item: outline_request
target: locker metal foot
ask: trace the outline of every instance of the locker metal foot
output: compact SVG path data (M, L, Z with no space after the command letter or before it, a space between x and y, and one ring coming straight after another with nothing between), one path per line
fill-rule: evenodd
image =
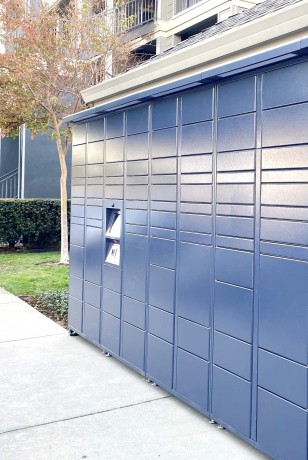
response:
M70 329L68 330L69 336L78 336L78 334L74 331Z
M106 357L111 357L112 355L110 353L106 352Z
M151 383L153 382L149 379L146 379L146 383Z
M150 383L153 385L151 386L159 386L154 382Z
M216 424L216 423L213 419L209 419L209 423L212 424Z
M219 424L217 428L221 430L224 430L224 427L223 426Z

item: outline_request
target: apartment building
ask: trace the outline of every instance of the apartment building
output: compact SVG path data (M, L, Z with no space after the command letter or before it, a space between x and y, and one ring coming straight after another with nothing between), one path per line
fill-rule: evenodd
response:
M128 3L127 8L128 13L134 17L134 21L132 29L130 33L130 39L134 41L135 53L140 54L145 59L171 48L180 42L192 36L229 17L253 6L263 0L133 0ZM151 40L148 39L150 33Z

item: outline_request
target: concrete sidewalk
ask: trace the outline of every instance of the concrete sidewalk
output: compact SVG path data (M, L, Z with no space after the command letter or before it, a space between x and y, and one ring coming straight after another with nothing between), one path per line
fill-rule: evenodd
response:
M79 459L100 460L158 459L257 460L268 458L225 430L219 431L216 425L210 425L205 417L160 389L145 382L144 378L112 358L108 358L97 348L79 337L69 337L67 332L24 302L0 288L0 460L75 460Z

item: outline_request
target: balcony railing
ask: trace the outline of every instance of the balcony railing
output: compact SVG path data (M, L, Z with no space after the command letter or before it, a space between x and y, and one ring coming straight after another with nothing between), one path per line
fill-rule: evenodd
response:
M126 15L127 18L131 18L132 24L131 22L131 27L139 26L155 19L155 12L156 0L132 0L125 5Z
M0 198L17 198L18 194L18 171L17 169L5 175L0 178Z
M175 10L175 14L176 14L198 3L203 0L176 0Z

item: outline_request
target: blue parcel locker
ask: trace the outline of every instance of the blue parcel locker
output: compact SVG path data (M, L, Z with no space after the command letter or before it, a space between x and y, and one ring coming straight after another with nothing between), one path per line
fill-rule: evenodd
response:
M266 68L258 73L242 74L193 88L146 102L135 101L135 107L105 112L96 107L97 118L77 122L74 129L73 177L84 178L72 191L71 271L69 327L214 420L277 460L307 460L308 402L307 338L308 292L308 61L303 59Z

